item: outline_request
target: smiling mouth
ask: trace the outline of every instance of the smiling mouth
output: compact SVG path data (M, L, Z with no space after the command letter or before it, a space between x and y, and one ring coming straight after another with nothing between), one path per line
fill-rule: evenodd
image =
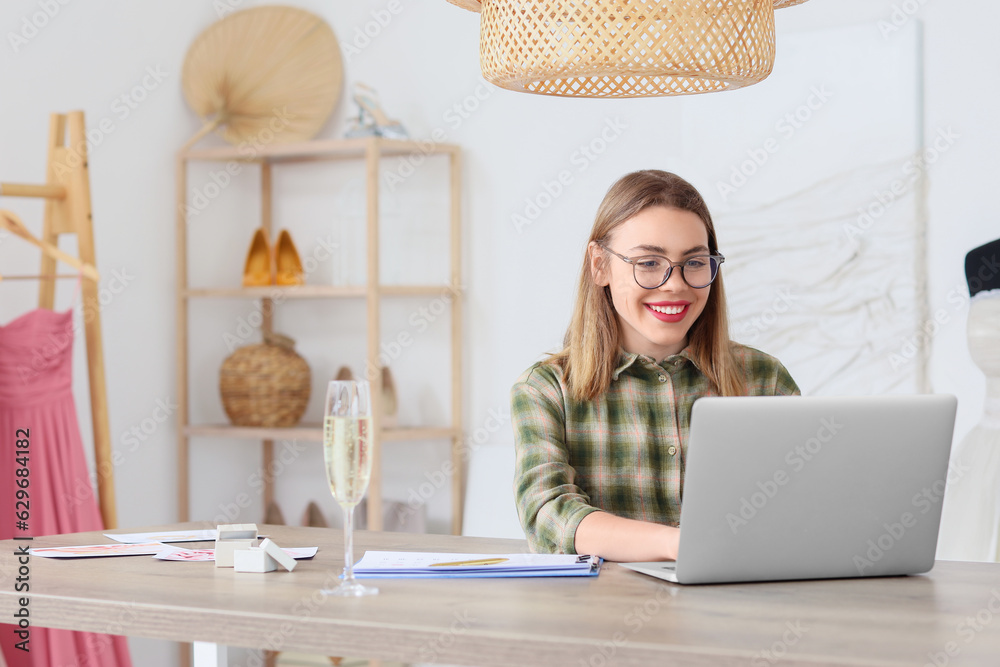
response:
M643 304L651 310L658 313L669 315L677 315L682 313L688 306L689 304L665 306L659 306L648 304Z

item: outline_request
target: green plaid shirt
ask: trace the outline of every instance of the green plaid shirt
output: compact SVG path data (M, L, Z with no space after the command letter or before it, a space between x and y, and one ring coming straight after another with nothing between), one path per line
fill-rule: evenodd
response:
M559 366L539 362L524 372L512 388L511 397L516 456L514 488L519 516L532 551L574 553L575 531L584 517L600 509L622 517L677 526L680 518L685 459L691 411L695 399L716 394L685 350L658 363L648 356L623 352L608 392L594 401L573 401ZM800 391L784 366L776 359L753 348L737 345L734 350L746 371L748 395L794 395Z

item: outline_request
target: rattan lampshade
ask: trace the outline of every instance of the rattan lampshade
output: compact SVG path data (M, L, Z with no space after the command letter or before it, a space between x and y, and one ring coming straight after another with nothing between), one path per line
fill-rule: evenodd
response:
M224 137L235 145L248 140L262 143L300 141L315 136L332 112L339 97L343 79L341 52L336 37L328 24L312 13L289 6L261 6L233 13L212 25L199 35L189 48L182 71L182 84L185 97L192 109L206 121L206 126L189 144L217 127L224 126Z
M481 0L447 0L452 4L477 12L481 11ZM805 3L808 0L774 0L774 9L778 9Z
M496 85L514 91L570 97L631 97L692 94L739 88L759 82L771 73L775 57L774 9L807 1L797 0L447 0L452 3L481 13L480 58L484 78Z

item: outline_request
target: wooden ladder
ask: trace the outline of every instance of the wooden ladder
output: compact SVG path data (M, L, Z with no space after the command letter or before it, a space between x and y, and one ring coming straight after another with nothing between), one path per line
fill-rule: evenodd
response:
M42 198L45 202L41 244L57 248L61 235L75 234L80 262L86 265L96 266L84 115L82 111L73 111L66 114L53 113L50 118L46 182L41 185L0 183L0 196ZM102 341L98 285L95 279L82 280L83 315L99 504L105 529L115 528L117 524L107 398ZM4 276L3 280L40 280L38 307L51 310L54 306L56 279L79 278L77 274L58 274L56 256L43 251L40 274L36 276Z

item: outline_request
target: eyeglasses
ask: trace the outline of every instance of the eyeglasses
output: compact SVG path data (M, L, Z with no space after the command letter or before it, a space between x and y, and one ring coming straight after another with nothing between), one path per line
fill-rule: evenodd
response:
M681 262L673 262L665 257L653 255L631 258L619 254L603 244L598 244L604 249L632 266L634 278L637 284L644 289L656 289L668 281L674 267L680 267L682 279L692 288L701 289L711 284L717 276L719 268L726 258L721 254L692 256Z

